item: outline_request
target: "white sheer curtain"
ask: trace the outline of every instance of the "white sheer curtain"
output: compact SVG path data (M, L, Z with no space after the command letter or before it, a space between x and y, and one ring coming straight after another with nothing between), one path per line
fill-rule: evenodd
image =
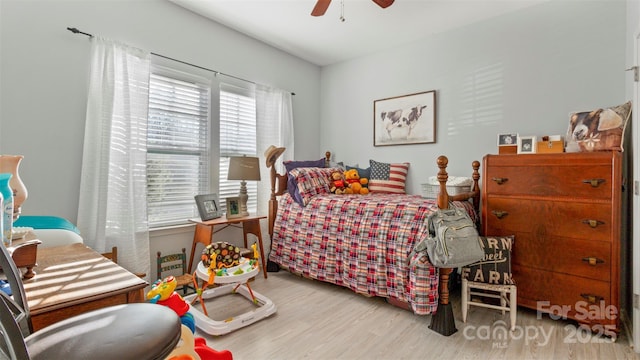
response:
M93 37L90 83L87 106L78 216L78 225L86 245L100 252L118 246L118 263L130 271L149 274L149 238L146 208L146 142L150 61L148 52L109 40Z
M268 203L270 196L270 173L266 167L265 161L264 152L270 145L287 148L284 154L276 162L278 171L283 172L282 160L285 158L291 158L294 152L294 135L292 101L292 96L290 92L279 89L275 89L264 85L256 85L257 138L257 146L261 167L261 180L258 184L258 214L268 215ZM267 238L266 220L262 225L262 229L263 237ZM266 246L265 250L268 254L270 246Z

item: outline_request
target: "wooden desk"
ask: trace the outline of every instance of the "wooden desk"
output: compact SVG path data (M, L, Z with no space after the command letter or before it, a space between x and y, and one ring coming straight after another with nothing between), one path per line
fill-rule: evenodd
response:
M76 244L47 248L38 249L36 270L36 275L28 280L23 280L26 296L32 319L34 331L59 321L88 311L113 305L145 301L144 292L147 282L126 270L85 245L77 243Z
M266 219L266 216L251 215L246 217L228 219L224 217L206 221L202 221L199 219L190 219L190 221L196 224L188 268L188 273L192 273L192 267L196 246L199 242L205 246L213 243L213 234L233 224L241 224L243 231L244 247L248 248L248 241L247 234L254 234L257 238L260 253L263 276L267 278L266 264L260 225L260 219ZM224 225L224 227L214 231L214 227L218 225Z

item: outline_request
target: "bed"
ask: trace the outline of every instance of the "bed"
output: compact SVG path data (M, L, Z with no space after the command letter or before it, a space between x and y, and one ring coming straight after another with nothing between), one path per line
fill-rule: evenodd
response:
M269 231L271 238L271 250L269 256L269 266L281 268L295 274L349 288L359 294L386 298L392 304L405 307L418 315L432 315L430 329L447 336L453 334L456 330L449 299L448 281L452 269L439 269L432 266L425 255L417 254L409 259L412 248L428 234L426 217L438 208L447 207L450 202L467 210L473 218L478 219L480 164L477 160L472 163L473 185L470 192L449 196L446 189L448 160L444 155L437 158L439 190L438 199L426 199L416 195L383 194L355 195L338 195L316 190L322 186L315 184L315 191L303 190L303 201L288 192L287 181L312 183L319 181L330 172L330 152L325 154L326 169L304 167L293 170L285 174L279 174L270 161L271 197L269 204Z

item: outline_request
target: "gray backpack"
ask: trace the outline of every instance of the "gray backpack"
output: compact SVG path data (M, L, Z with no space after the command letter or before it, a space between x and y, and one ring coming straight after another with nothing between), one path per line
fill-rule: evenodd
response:
M455 268L465 266L483 259L484 253L480 243L480 238L475 225L465 210L451 205L450 209L439 209L428 217L429 229L429 236L416 245L409 256L410 261L415 253L426 252L428 254L430 262L436 267L445 268Z

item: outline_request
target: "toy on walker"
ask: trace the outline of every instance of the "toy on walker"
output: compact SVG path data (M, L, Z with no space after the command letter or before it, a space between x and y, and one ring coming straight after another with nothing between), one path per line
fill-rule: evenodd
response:
M184 298L189 302L199 329L211 335L222 335L251 324L275 313L276 308L272 301L251 289L248 280L256 276L260 270L259 257L256 244L252 244L253 254L253 260L240 256L240 248L222 241L206 246L202 253L202 257L193 275L194 284L197 292ZM235 294L237 293L252 301L257 308L246 313L221 321L217 321L209 317L205 300L229 294ZM201 310L194 306L195 302L200 302ZM208 289L207 287L215 284L222 285ZM198 287L198 279L201 279L202 287Z
M181 341L167 359L172 360L233 360L231 352L227 350L217 351L207 346L204 338L192 336L195 332L195 320L192 314L188 312L189 308L188 304L175 290L177 283L173 276L169 276L164 279L159 279L151 286L151 290L147 294L147 300L152 303L166 306L174 310L180 318L182 325L182 330Z

